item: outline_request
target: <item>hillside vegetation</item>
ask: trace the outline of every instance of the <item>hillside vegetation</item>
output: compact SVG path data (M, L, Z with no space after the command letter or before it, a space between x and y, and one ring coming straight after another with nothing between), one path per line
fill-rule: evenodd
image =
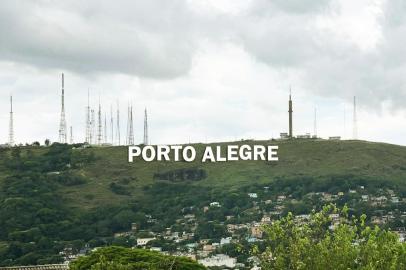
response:
M259 184L268 183L277 178L299 178L303 177L322 178L337 175L352 175L367 178L377 178L395 181L406 181L406 147L395 145L362 141L348 141L296 140L294 141L251 141L237 142L232 144L248 144L279 145L279 161L275 162L257 161L241 161L206 163L201 163L199 158L192 162L174 162L158 161L146 162L140 159L133 163L128 163L127 150L126 146L112 147L96 147L85 149L77 149L73 151L94 155L95 161L80 168L72 169L77 174L87 178L86 184L63 187L60 191L65 196L72 199L71 204L77 206L90 208L104 204L119 203L129 198L110 191L112 183L128 182L126 190L131 196L142 196L142 187L150 185L161 179L154 179L155 174L171 172L187 169L203 169L208 177L199 181L184 181L193 185L220 188L233 188L254 183ZM11 175L14 171L4 167L4 161L9 151L3 150L0 156L0 182L8 175ZM34 157L46 153L46 148L31 147L22 149L22 154L29 150ZM205 145L200 143L194 145L198 152L197 157L201 156ZM224 150L228 143L220 143L211 145L222 145ZM183 182L178 178L176 182Z
M242 161L203 163L197 158L195 162L172 162L158 161L146 162L139 160L133 163L128 163L127 147L105 147L75 150L75 151L92 152L95 157L95 161L75 171L80 175L86 177L87 182L79 186L69 186L61 189L62 194L71 200L72 205L91 208L105 204L120 203L132 196L139 197L143 195L143 187L163 180L154 178L155 173L162 174L179 170L192 169L203 169L208 177L198 181L190 181L177 178L175 182L183 182L191 185L223 189L233 189L252 184L265 184L279 178L293 178L298 179L306 177L317 178L328 178L332 176L350 175L373 179L380 179L394 181L406 181L406 147L394 145L361 141L326 141L299 140L295 141L254 141L236 142L240 144L265 144L279 145L279 162L251 161ZM119 187L123 182L127 184L125 190L128 194L121 195L111 191L111 184L116 183ZM205 145L196 143L195 148L197 148L199 158ZM225 150L226 143L214 145L223 145ZM38 150L33 150L35 154Z
M287 141L253 141L233 142L233 144L250 144L279 145L279 162L253 161L242 161L201 163L198 157L195 162L127 162L127 147L99 147L83 148L79 145L65 145L55 144L49 147L28 146L9 149L0 149L0 265L19 265L55 263L63 259L57 254L66 247L78 251L86 245L92 247L114 244L133 246L133 238L116 244L113 233L129 231L132 223L136 223L139 230L159 232L177 224L178 219L189 213L195 214L198 226L195 232L195 242L203 238L218 239L228 234L224 228L225 216L235 216L231 222L240 223L261 219L260 213L253 210L257 203L246 196L248 192L256 192L260 201L276 198L280 193L288 195L297 202L286 206L285 211L292 211L297 214L307 213L314 208L320 209L321 205L311 200L300 200L307 194L320 191L334 193L363 187L372 193L383 188L397 191L400 198L406 197L406 147L388 144L354 141L291 140ZM215 200L223 206L204 213L202 209ZM366 212L369 207L353 207L351 211ZM199 158L205 145L195 144ZM356 201L344 196L339 202ZM212 145L222 145L225 150L226 143ZM176 228L180 231L191 228ZM169 245L168 250L175 248Z

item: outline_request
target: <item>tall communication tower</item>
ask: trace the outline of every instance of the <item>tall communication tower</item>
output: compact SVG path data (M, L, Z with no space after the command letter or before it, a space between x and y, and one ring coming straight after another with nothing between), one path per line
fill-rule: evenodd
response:
M353 101L353 139L356 140L358 139L358 133L357 122L357 118L356 101L356 96L354 96Z
M101 107L100 100L99 100L98 117L98 121L97 138L97 144L100 145L102 144L102 124Z
M104 124L104 135L103 133L104 137L104 142L105 144L109 143L107 141L107 116L105 111Z
M116 122L117 126L116 131L116 137L118 145L121 145L121 141L120 126L120 117L119 106L119 102L117 99L117 109Z
M111 137L111 144L114 145L114 127L113 112L113 107L111 104L110 113L110 121Z
M91 143L91 122L90 101L89 88L88 90L88 98L86 110L86 127L85 142L89 144Z
M346 116L347 118L346 113L346 108L344 104L343 113L343 138L347 138L347 123Z
M291 90L291 86L290 88L289 101L288 106L289 104L289 111L288 109L289 117L289 138L292 138L293 136L293 128L292 123L293 125L292 114L293 112L292 107Z
M10 97L10 110L9 127L9 141L8 143L10 147L14 146L14 131L13 114L13 107L12 94Z
M144 116L144 139L143 141L144 145L148 145L149 144L148 135L148 123L147 110L145 107Z
M90 130L90 144L93 144L94 143L95 135L95 113L94 109L91 109L90 113L91 113Z
M59 129L59 142L62 143L67 143L66 123L65 117L65 113L64 96L64 75L62 72L62 87L61 106L61 113Z
M315 108L314 111L314 135L317 139L317 108Z
M70 144L74 144L73 131L73 129L71 125L70 127Z
M134 138L133 123L133 119L132 104L129 108L128 126L128 137L127 141L128 145L133 145L134 143Z

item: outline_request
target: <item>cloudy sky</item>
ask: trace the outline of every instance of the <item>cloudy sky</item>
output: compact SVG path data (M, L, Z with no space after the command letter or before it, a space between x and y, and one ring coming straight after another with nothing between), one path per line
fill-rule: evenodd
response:
M352 98L357 96L358 138L406 145L406 16L406 2L402 0L232 0L59 1L46 0L28 1L4 0L0 4L0 143L7 142L10 93L14 98L15 124L15 138L17 142L42 141L46 138L57 141L60 110L60 73L65 72L67 126L73 126L75 141L83 141L85 134L85 112L88 88L91 95L91 105L96 107L100 96L102 107L109 117L111 104L115 111L117 99L121 107L121 127L124 141L127 103L134 104L135 142L142 141L143 111L147 106L149 114L150 136L152 143L179 143L233 140L244 138L267 139L287 130L287 99L291 85L294 104L294 134L313 133L314 111L317 107L317 134L323 137L333 136L352 137Z

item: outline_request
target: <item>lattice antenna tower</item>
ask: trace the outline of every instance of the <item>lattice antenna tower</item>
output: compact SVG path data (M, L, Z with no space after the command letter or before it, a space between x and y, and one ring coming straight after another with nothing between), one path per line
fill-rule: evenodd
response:
M127 105L127 117L126 130L125 145L129 145L129 129L130 115L130 111L129 102Z
M145 107L144 116L144 139L143 141L144 145L148 145L149 144L148 133L148 121L147 110Z
M94 137L95 133L95 113L94 109L91 109L90 113L91 113L90 131L90 144L93 144L94 143L95 135Z
M107 127L108 129L107 124L107 115L105 111L104 115L105 113L104 118L104 135L103 133L104 137L104 143L107 144Z
M102 122L101 109L100 98L99 96L99 100L98 115L98 120L97 137L97 144L100 145L102 144Z
M70 128L70 144L74 144L73 129L71 125Z
M314 135L317 139L317 108L314 108Z
M110 114L110 121L111 137L111 144L114 145L114 126L113 111L113 106L111 103Z
M133 117L132 104L129 108L129 128L128 141L128 145L134 145L134 138L133 121Z
M91 119L90 98L90 92L88 88L87 108L86 106L86 127L85 142L89 144L91 144Z
M121 141L120 126L120 113L119 106L119 102L117 99L117 103L116 120L116 138L118 145L121 145Z
M356 140L358 139L358 134L357 119L357 115L356 100L356 96L354 96L353 101L353 139Z
M62 143L67 143L67 135L66 124L65 113L64 94L64 75L62 72L62 86L61 105L61 112L59 130L59 142Z
M9 127L9 141L8 143L10 147L14 146L15 145L14 138L14 128L13 111L13 102L12 95L10 95L10 110Z

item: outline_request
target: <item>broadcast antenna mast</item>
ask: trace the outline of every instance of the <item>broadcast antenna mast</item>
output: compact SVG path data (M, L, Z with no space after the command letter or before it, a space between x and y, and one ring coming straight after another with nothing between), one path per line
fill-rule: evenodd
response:
M134 145L134 140L133 123L133 119L132 104L129 109L129 128L128 141L128 145Z
M120 140L121 136L120 131L120 119L119 106L119 102L117 99L117 114L116 119L117 125L116 132L116 136L118 144L119 145L121 145L121 141Z
M13 125L14 127L13 120L13 107L12 94L10 97L10 110L9 127L9 145L10 147L14 146L14 130Z
M107 144L107 118L106 113L105 111L104 124L104 143Z
M344 104L343 115L343 134L344 132L343 138L347 138L347 125L346 121L347 123L346 116L347 118L346 113L346 108Z
M288 101L289 109L288 111L289 115L289 138L293 138L293 126L292 128L293 123L292 116L293 112L292 107L291 90L291 86L290 88L289 95L289 103Z
M114 145L114 128L113 113L113 107L111 103L110 117L110 121L111 135L111 144Z
M98 117L98 122L97 139L97 144L100 145L102 144L102 122L101 109L100 98L99 96L99 100Z
M64 75L62 72L62 87L61 106L61 113L59 131L59 142L62 143L67 143L66 123L65 116L64 96Z
M70 127L70 144L74 144L73 131L73 129L71 125Z
M314 135L317 139L317 108L315 108L314 111Z
M144 145L148 145L149 140L148 139L148 123L147 110L145 107L144 116L144 141L143 139Z
M95 113L94 109L91 109L91 115L90 130L91 128L90 133L90 144L93 144L94 143L95 125Z
M354 96L353 103L353 139L356 140L358 139L358 133L357 122L357 118L356 101L356 96Z
M90 100L89 95L90 97L89 90L88 88L88 98L86 110L86 127L85 142L89 144L91 143L91 127L90 110L90 106L89 104Z

